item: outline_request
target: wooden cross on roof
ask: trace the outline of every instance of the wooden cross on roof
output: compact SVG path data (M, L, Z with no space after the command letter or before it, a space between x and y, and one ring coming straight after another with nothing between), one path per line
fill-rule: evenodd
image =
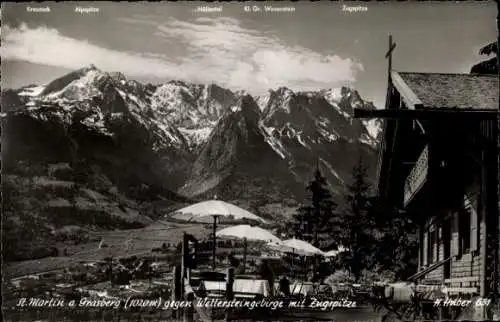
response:
M389 35L389 48L385 56L386 59L388 59L388 76L390 80L391 75L392 65L392 54L396 46L396 43L393 43L392 40L392 35Z

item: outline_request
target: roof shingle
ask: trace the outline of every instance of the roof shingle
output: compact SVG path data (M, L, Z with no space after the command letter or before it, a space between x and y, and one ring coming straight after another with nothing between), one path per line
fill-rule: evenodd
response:
M499 109L499 81L497 76L491 75L463 74L420 73L399 72L400 76L408 86L417 96L422 102L426 108L448 108L471 109Z

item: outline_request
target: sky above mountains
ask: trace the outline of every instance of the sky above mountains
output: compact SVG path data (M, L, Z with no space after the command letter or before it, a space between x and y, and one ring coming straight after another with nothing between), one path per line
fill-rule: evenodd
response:
M1 35L2 87L17 87L34 83L43 84L69 71L93 64L104 71L121 71L130 78L146 82L158 83L176 79L198 83L216 83L234 90L243 89L257 95L264 93L267 89L285 86L295 90L314 90L351 85L359 90L364 99L374 101L378 107L383 107L387 82L387 62L384 58L388 45L388 35L392 34L397 46L394 52L393 69L404 71L467 73L473 64L485 58L477 55L480 47L496 38L496 4L492 2L457 2L406 3L323 2L311 3L274 2L266 4L276 7L295 6L295 12L282 13L260 12L245 12L244 5L258 5L263 9L264 3L207 3L166 2L157 4L149 3L77 3L80 8L95 7L100 12L88 13L75 12L76 3L15 3L2 4L3 31ZM221 13L201 13L194 10L200 5L224 7ZM28 12L27 6L35 7L50 6L49 13ZM365 6L368 10L361 12L342 11L345 6Z

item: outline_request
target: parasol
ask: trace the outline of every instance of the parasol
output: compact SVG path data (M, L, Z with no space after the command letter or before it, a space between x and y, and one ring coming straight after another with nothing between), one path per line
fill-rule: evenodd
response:
M218 201L216 195L213 200L204 201L189 206L176 211L171 215L172 218L189 222L194 222L207 223L213 219L213 268L215 268L216 233L217 221L218 217L220 222L225 223L241 221L249 221L266 223L266 221L246 210L232 204L219 200Z

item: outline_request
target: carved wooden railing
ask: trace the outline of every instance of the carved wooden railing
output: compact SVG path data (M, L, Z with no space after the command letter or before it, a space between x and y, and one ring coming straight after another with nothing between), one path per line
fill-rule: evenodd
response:
M427 177L428 171L428 145L426 145L423 150L418 159L416 163L410 172L405 182L404 189L404 201L405 207L409 202L420 189L423 185Z

